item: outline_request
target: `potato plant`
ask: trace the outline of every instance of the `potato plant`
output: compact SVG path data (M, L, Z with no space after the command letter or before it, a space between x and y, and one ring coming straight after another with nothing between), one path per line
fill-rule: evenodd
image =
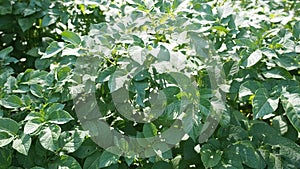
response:
M300 164L300 35L300 3L292 0L256 1L243 0L239 1L183 0L155 0L81 1L61 0L57 1L45 0L5 0L0 2L0 163L0 169L28 168L32 169L55 168L87 169L104 168L116 169L123 168L183 169L188 168L256 168L299 168Z

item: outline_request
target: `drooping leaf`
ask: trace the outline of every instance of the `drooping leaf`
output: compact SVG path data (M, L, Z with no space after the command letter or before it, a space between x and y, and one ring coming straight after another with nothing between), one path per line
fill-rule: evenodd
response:
M247 141L243 141L243 142L235 144L229 147L226 151L226 155L228 159L233 158L234 158L240 161L249 167L254 168L264 168L265 166L265 164L263 160L255 150L253 146ZM232 154L232 155L230 158L230 154ZM234 154L234 157L231 157L233 156Z
M33 119L25 123L24 129L24 133L26 134L30 134L36 132L44 123L43 119L41 118L35 118L37 119Z
M264 76L264 77L268 78L281 79L291 79L292 77L290 73L286 70L283 68L279 67L275 67L275 68L268 70L267 70L262 73Z
M100 82L102 83L108 81L110 76L115 72L116 68L116 66L113 66L109 67L105 69L101 72L99 74L96 80L96 82Z

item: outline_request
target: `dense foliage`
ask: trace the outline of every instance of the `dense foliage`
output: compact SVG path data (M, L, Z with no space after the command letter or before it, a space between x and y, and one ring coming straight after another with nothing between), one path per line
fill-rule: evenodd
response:
M117 1L43 0L5 0L0 3L0 168L31 168L35 169L50 168L166 168L259 168L298 168L300 164L300 12L300 3L292 0L256 1L186 1L176 0L172 1L124 0ZM124 135L111 134L117 132Z

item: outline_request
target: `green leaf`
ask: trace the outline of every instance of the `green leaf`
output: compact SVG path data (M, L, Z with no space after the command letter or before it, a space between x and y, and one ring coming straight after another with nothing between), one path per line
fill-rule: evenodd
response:
M44 92L43 87L37 84L33 84L31 85L30 86L30 90L31 94L32 94L37 97L39 98L43 98Z
M127 75L124 71L118 70L120 71L115 71L110 77L108 82L108 86L110 90L111 93L121 88L122 88L125 83L127 79Z
M247 67L247 68L252 66L254 65L261 60L263 55L262 54L262 53L259 49L250 54L247 58L242 64L243 66Z
M30 148L31 144L31 139L30 135L24 134L23 133L20 137L20 138L15 139L13 142L13 143L12 147L20 153L26 155L28 155L28 152Z
M10 1L0 1L0 15L5 15L13 13L12 12L12 4L11 6L12 2Z
M152 167L152 169L173 169L172 165L165 161L157 161L159 162L155 162Z
M0 101L0 105L1 105L6 108L11 109L18 108L22 107L23 103L21 99L22 98L20 98L16 95L9 95L9 96L1 100Z
M107 68L100 72L96 80L96 82L98 82L102 83L108 81L110 76L111 75L115 72L116 68L116 66L111 66Z
M13 151L9 148L0 148L0 168L6 169L10 167L8 166L11 166L13 155Z
M261 88L256 91L255 96L253 99L253 103L252 104L253 108L253 112L254 118L259 118L274 112L278 107L279 98L274 98L269 96L267 89L263 88Z
M54 56L63 50L65 46L63 45L66 45L62 42L57 42L56 41L52 42L47 48L46 51L41 58L42 59L50 58Z
M48 114L53 113L51 112L63 110L64 106L64 104L58 103L55 103L51 104L47 109L46 107L45 113Z
M298 56L294 55L296 56L291 55L293 56L285 55L279 55L278 57L274 59L274 62L279 66L289 71L294 70L299 68L300 66L297 61L296 57Z
M293 27L293 36L298 39L300 39L300 21L297 21Z
M201 161L202 159L203 164L206 168L210 168L216 166L219 162L221 160L222 152L218 150L214 150L212 146L209 144L205 144L201 146L201 152L200 150L201 157Z
M263 72L262 73L265 78L283 79L292 79L292 77L290 73L285 69L280 67L276 67L274 68L273 68L269 70L267 70Z
M52 126L47 126L42 129L39 135L39 140L42 146L46 149L54 152L58 150L58 140L61 133L61 128L57 125L50 125Z
M197 55L201 58L209 58L210 53L209 52L209 45L207 40L206 40L202 37L196 33L192 32L189 32L188 36L189 35L191 39L191 45L195 50Z
M72 153L76 151L82 144L84 140L85 136L87 136L87 132L82 131L78 130L74 130L72 131L66 131L61 134L60 139L60 147L62 147L62 150L68 153Z
M18 23L22 30L24 32L32 27L34 22L35 22L35 18L30 16L30 17L19 18L18 21Z
M42 20L42 26L45 27L46 27L55 23L58 18L57 16L47 14L47 15L44 16Z
M143 127L143 134L147 139L147 137L151 137L156 136L158 131L156 127L153 123L145 123Z
M67 66L63 67L62 67L57 70L57 79L58 81L62 81L67 78L71 71L71 68Z
M170 54L168 49L162 45L160 45L160 50L157 56L157 58L159 62L162 61L169 61L170 59Z
M265 166L264 162L263 161L260 157L258 153L256 152L254 148L250 143L250 141L242 141L242 142L232 145L228 148L229 149L224 150L226 158L231 159L233 159L241 161L241 162L249 167L254 168L264 168Z
M90 156L88 156L84 162L83 169L90 169L101 168L99 167L100 161L100 160L102 153L98 151L95 152L95 153Z
M74 119L69 113L64 110L60 110L51 112L50 113L49 115L46 115L46 120L51 123L60 124L64 124Z
M256 90L260 88L261 87L263 86L257 81L250 80L252 81L247 81L241 84L239 91L239 97L242 97L254 94Z
M42 119L40 118L36 119L34 119L27 122L24 127L24 133L27 134L31 134L38 130L44 123Z
M138 105L142 106L146 106L144 104L145 94L146 96L146 90L149 86L148 82L134 82L134 86L135 86L137 92L137 96L136 100L138 104Z
M287 95L287 98L283 97L281 97L281 99L282 105L284 109L289 120L294 127L299 133L300 131L300 94L296 93L291 94Z
M97 145L93 142L91 138L87 138L81 145L73 154L74 156L79 158L82 159L83 159L89 156L95 152L96 150L97 152Z
M6 131L1 131L0 129L0 147L3 147L7 145L13 141L14 137L12 134Z
M104 151L101 156L99 162L99 166L100 168L105 167L107 167L113 164L117 163L117 162L119 158L119 156L107 151Z
M14 48L12 46L8 46L10 47L5 48L0 51L0 58L1 60L5 60L6 57L12 52Z
M55 160L54 163L49 163L49 168L66 169L81 169L81 167L77 160L76 159L70 156L67 155L63 155L58 158L60 159Z
M15 121L11 119L7 118L0 118L0 131L2 130L10 133L14 135L16 135L18 133L19 129L19 124Z
M67 31L65 31L61 33L62 37L63 40L69 42L73 44L78 45L81 43L81 39L78 35L73 32L69 31L65 30Z

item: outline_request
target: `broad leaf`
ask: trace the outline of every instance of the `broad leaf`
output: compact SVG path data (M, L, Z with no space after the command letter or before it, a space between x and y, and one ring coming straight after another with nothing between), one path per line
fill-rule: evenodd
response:
M13 143L12 147L20 153L26 155L28 155L28 152L30 148L31 144L31 139L30 135L24 134L23 133L20 137L20 138L15 139L13 142Z
M299 133L300 131L300 95L297 93L293 93L295 94L289 94L288 97L289 98L281 97L281 101L284 109L289 120L294 127Z
M60 147L62 147L62 150L68 153L71 153L75 151L80 147L83 142L85 137L87 134L87 132L85 132L78 130L75 130L71 131L63 132L60 137Z
M151 137L156 136L158 131L156 127L153 123L145 123L143 127L143 135L146 137Z
M216 166L219 162L221 159L222 152L218 150L214 150L212 146L208 144L204 144L201 148L201 159L203 163L206 168L210 168Z
M72 120L73 120L73 118L67 111L63 110L60 110L51 112L47 115L46 116L46 120L50 122L51 123L60 124L64 124Z
M1 60L5 60L6 57L12 52L14 48L12 46L8 46L10 47L5 48L0 51L0 58Z
M160 50L157 56L158 61L169 61L170 59L170 53L167 48L161 45L160 48Z
M62 39L73 44L78 45L81 43L81 39L78 35L73 32L69 31L65 31L61 33L62 37Z
M0 105L1 105L6 108L11 109L18 108L22 107L23 103L21 99L22 98L20 98L16 95L10 95L5 98L1 100L0 101Z
M250 67L254 65L261 60L263 56L261 51L259 49L250 54L247 58L242 64L242 65L246 67Z
M42 146L46 149L54 152L58 150L58 140L61 133L61 128L57 125L50 125L52 126L47 126L42 129L40 134L39 135L39 140Z
M253 99L253 104L252 102L254 118L259 118L274 112L278 107L279 98L274 98L269 96L267 89L263 88L261 88L256 91L255 96Z
M41 58L42 59L50 58L54 56L63 50L64 48L65 47L63 42L57 42L56 41L52 42L47 48L46 51Z
M12 142L14 138L14 136L10 133L5 131L1 131L0 129L0 148L5 146Z
M60 158L56 160L52 163L49 163L49 168L66 169L81 169L81 168L80 164L76 161L76 159L70 156L66 155L63 155L59 157Z
M18 133L19 129L19 124L15 121L11 119L7 118L0 118L0 131L2 130L6 132L8 132L14 135Z
M113 164L117 163L117 162L119 158L120 157L110 152L106 151L104 151L101 156L99 160L99 166L100 168L105 167L107 167Z

